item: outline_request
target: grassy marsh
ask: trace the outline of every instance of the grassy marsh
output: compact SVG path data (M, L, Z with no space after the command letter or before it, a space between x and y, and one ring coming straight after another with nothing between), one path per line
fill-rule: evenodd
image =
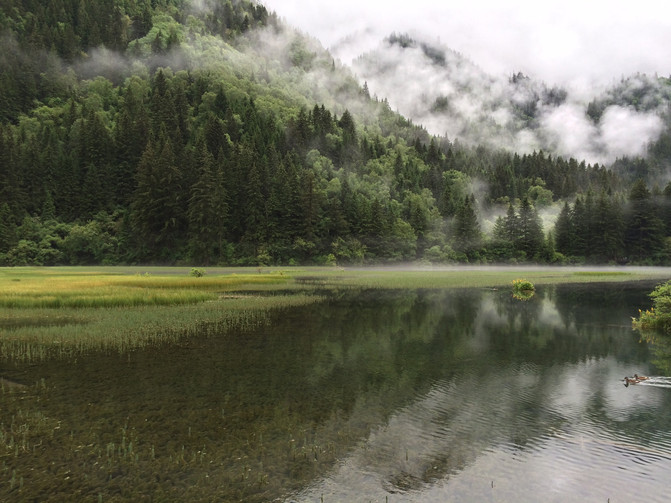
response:
M666 279L671 276L668 269L648 268L611 269L486 267L432 268L300 268L280 269L274 268L212 269L203 277L190 277L188 268L94 267L87 268L69 267L45 268L0 268L0 359L22 361L42 360L53 357L70 358L91 351L126 351L152 344L171 342L192 334L254 325L265 322L272 310L318 302L324 299L318 292L325 290L371 288L397 289L483 287L495 288L509 286L523 271L526 278L535 284L628 281L657 278Z
M117 269L39 268L3 269L0 275L0 355L4 360L24 361L41 360L51 357L70 357L94 350L110 350L122 352L150 344L174 341L195 332L199 333L236 327L242 328L264 323L270 310L306 304L320 300L316 295L267 296L244 294L244 290L273 290L286 284L289 279L279 272L264 274L224 274L200 278L190 277L179 269L148 274L133 270L129 273Z
M440 268L386 267L375 268L338 270L315 272L315 276L321 275L324 284L342 287L383 288L387 289L444 288L464 288L473 287L490 288L507 287L522 275L532 283L540 285L567 283L617 282L664 279L671 277L671 268L620 267L616 268L593 267L522 267L506 266L500 267L478 266L456 266Z

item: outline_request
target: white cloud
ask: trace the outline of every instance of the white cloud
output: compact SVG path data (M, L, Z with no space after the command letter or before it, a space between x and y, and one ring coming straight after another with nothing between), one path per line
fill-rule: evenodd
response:
M569 103L556 108L544 116L542 122L542 127L549 142L560 155L572 155L576 158L603 161L602 155L598 155L598 159L594 159L596 153L600 151L598 139L599 134L598 129L585 114L583 108L575 104Z
M639 113L630 109L619 106L611 106L605 110L600 122L601 130L601 139L607 151L616 157L638 155L643 155L648 143L659 136L663 128L663 121L657 115Z
M484 143L521 152L544 149L560 155L590 162L609 163L618 157L644 154L647 144L657 138L663 127L655 106L645 107L645 112L612 105L604 110L596 123L586 114L587 103L626 76L641 73L671 75L671 62L667 48L671 46L671 17L664 12L671 9L659 0L640 0L635 3L612 0L568 1L530 5L527 1L472 0L468 2L441 2L428 0L371 2L344 0L337 2L318 2L303 0L264 0L265 5L294 26L316 38L345 64L350 64L362 82L367 81L371 94L388 99L391 106L434 133L469 143ZM474 63L469 64L450 51L444 52L449 63L441 68L423 54L420 47L402 49L397 45L387 46L381 42L393 32L407 33L432 45L452 49ZM569 93L564 103L542 103L539 94L541 81L549 86L562 85ZM533 78L533 83L510 84L508 78L519 71ZM628 83L634 93L637 86L651 86L650 80L633 78ZM521 116L528 113L535 114L535 123L522 127ZM369 59L359 58L364 52Z
M636 2L598 0L530 3L525 0L512 0L503 3L496 0L471 0L467 2L442 2L433 0L395 1L378 1L342 0L335 2L304 0L263 0L264 4L292 24L316 37L347 63L359 53L371 47L391 32L421 31L428 38L432 37L467 56L491 74L507 74L520 70L549 83L563 84L577 80L609 82L622 76L638 72L671 74L671 59L667 56L671 42L671 7L664 0L640 0Z

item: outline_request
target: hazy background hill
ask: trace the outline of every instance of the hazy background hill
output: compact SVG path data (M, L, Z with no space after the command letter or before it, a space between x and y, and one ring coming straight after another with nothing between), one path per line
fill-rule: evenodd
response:
M489 75L466 57L433 40L422 40L421 35L391 34L377 48L354 59L353 69L375 95L386 97L403 114L426 127L432 134L445 135L471 145L487 145L524 153L541 150L551 154L609 164L619 158L648 155L652 152L660 161L667 160L656 144L663 135L668 136L671 87L669 79L638 74L624 77L607 88L572 89L544 83L518 72L503 78Z

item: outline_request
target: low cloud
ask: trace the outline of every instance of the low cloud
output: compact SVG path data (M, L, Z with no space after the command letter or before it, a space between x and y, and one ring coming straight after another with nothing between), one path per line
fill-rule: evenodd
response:
M541 120L541 131L544 136L544 142L548 149L561 155L568 155L580 160L584 159L598 161L602 160L602 152L595 158L594 153L600 151L597 126L593 124L586 114L583 106L573 103L562 105L545 113Z
M542 149L553 154L594 163L610 163L619 157L645 155L647 146L658 138L664 127L661 104L669 101L656 79L638 75L614 85L609 89L589 89L577 86L550 87L520 73L498 78L488 74L463 56L434 41L424 41L418 36L392 34L374 50L356 59L351 66L362 82L367 82L370 91L378 96L388 98L392 106L415 122L423 125L432 133L474 145L482 144L524 153Z
M542 3L529 10L527 2L513 0L504 4L491 0L478 0L457 4L418 0L411 3L344 0L329 4L310 2L306 0L263 0L264 4L291 24L319 39L335 56L352 67L362 83L367 81L372 94L388 99L391 106L432 132L465 142L485 143L523 152L542 148L594 162L609 162L622 155L641 155L650 141L654 141L662 127L655 107L630 107L616 100L605 104L598 118L587 116L587 106L596 96L618 86L621 78L639 73L669 75L671 70L668 48L671 44L671 19L660 14L657 0L642 0L633 4L614 4L601 0L586 3L570 0L561 4ZM455 62L453 49L473 60L478 65L448 66L439 71L419 48L380 47L380 41L393 32L410 33L418 39L443 48L450 64ZM566 90L565 100L547 103L539 93L542 81ZM375 75L363 54L372 54L388 70ZM530 85L509 85L510 76L520 71L532 78ZM532 119L523 124L527 112L533 112ZM642 80L648 87L655 78Z
M612 156L621 157L627 155L644 155L648 144L657 139L664 128L663 122L659 116L651 113L641 113L619 106L611 106L604 112L600 124L600 139L606 150Z
M671 44L671 19L661 14L659 0L643 0L627 3L603 0L536 3L531 10L526 0L511 0L505 3L495 0L472 0L468 2L436 2L432 0L405 2L342 0L330 3L305 0L261 0L265 5L293 25L317 38L338 57L347 64L376 45L378 41L392 32L416 32L431 40L438 40L471 58L491 75L505 75L518 70L544 81L564 85L575 82L608 84L622 76L638 72L671 74L671 62L668 57L668 48Z
M598 123L594 123L586 114L584 105L578 104L567 104L547 112L542 121L542 132L551 147L560 155L569 156L594 162L609 163L624 156L645 156L648 145L659 137L664 127L664 123L659 115L653 112L638 112L631 108L615 105L606 108Z

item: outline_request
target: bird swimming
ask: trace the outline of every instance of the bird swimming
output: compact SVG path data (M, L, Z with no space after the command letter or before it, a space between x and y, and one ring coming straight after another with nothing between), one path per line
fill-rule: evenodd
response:
M626 376L625 377L623 380L625 384L623 385L626 387L627 387L631 384L636 384L640 382L640 380Z

